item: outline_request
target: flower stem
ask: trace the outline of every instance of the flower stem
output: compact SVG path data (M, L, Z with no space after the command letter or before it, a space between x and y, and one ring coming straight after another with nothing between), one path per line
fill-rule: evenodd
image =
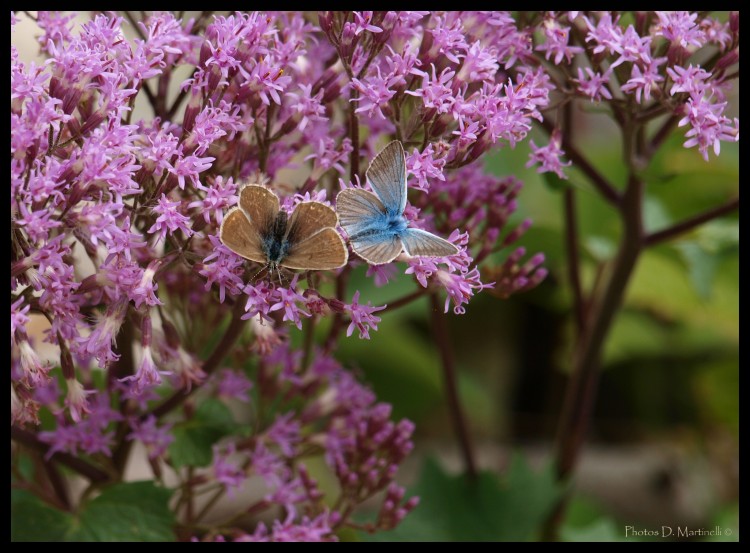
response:
M358 96L357 90L352 87L350 91L349 112L349 116L350 136L352 144L351 160L350 175L350 179L352 183L356 182L356 178L359 174L360 145L359 142L359 125L356 113L356 105L354 101Z
M419 299L424 296L427 292L424 288L419 288L413 292L403 296L391 302L388 302L385 308L381 310L381 314L387 311L392 311L402 307L411 303Z
M467 424L460 402L453 350L450 341L445 315L442 310L437 293L430 294L431 302L430 306L435 342L439 350L442 364L444 384L450 413L461 450L466 471L471 479L475 479L477 475L477 469Z
M593 301L584 325L584 330L577 341L573 359L573 373L567 386L556 438L555 453L556 471L560 481L565 482L569 479L574 469L588 430L597 393L601 354L604 344L623 299L628 283L644 245L642 210L645 183L637 176L636 161L639 154L637 136L638 128L630 122L626 122L623 129L623 147L629 170L628 184L618 206L623 226L623 234L617 255L601 296ZM544 539L554 539L571 494L567 492L562 498L543 529Z
M576 191L568 186L564 191L565 246L567 254L567 264L568 276L573 295L573 307L578 337L583 332L585 321L585 308L580 275L580 259L577 212L576 207ZM572 104L568 103L563 107L563 117L562 134L564 142L572 143Z
M245 321L241 319L244 312L244 294L236 299L232 314L232 319L227 329L218 344L204 363L202 369L207 376L211 374L229 353L242 331ZM185 400L201 386L193 385L189 391L179 390L150 412L142 416L142 420L152 414L158 418L168 413L185 401Z
M45 460L43 463L48 479L58 499L65 510L71 510L71 504L65 479L64 479L55 463L50 460Z
M133 321L126 315L117 337L119 358L113 365L107 374L110 393L114 391L118 380L134 374L133 344L134 338ZM133 441L126 439L129 429L126 417L123 416L122 420L118 422L115 435L116 445L113 451L112 460L114 465L121 475L124 470ZM119 404L119 412L124 416L129 401L121 397Z

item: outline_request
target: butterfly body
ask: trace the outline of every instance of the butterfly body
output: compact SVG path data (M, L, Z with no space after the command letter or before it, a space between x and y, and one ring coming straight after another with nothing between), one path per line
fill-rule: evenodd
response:
M279 199L271 190L257 184L248 184L241 189L238 205L226 214L220 230L220 238L223 244L238 255L269 267L272 271L282 267L299 270L324 270L342 267L348 261L348 253L345 244L335 228L338 222L336 212L326 205L316 201L299 202L290 215L281 209Z
M420 256L441 257L455 254L459 251L455 245L425 230L409 228L408 221L404 215L406 204L406 167L403 147L399 141L392 141L375 158L365 174L375 193L360 188L351 188L341 191L337 197L337 209L342 227L346 230L353 250L370 264L382 264L392 262L404 249L409 255Z
M286 232L288 224L288 217L285 211L280 210L276 216L272 226L266 234L261 236L261 248L267 259L270 264L280 264L284 258L288 255L289 249L289 242L286 236Z
M383 213L378 213L373 216L369 222L350 226L351 233L349 233L350 240L358 241L361 240L378 240L392 235L401 236L408 227L408 222L402 215Z

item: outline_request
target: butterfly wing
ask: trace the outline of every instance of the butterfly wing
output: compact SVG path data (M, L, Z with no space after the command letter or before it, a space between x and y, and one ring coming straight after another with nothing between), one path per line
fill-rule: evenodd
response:
M375 265L379 265L389 263L395 259L402 251L402 243L398 236L391 232L380 231L354 239L350 239L350 243L355 253L370 264Z
M243 210L240 208L235 207L228 212L224 217L220 230L220 240L225 246L235 253L249 260L261 263L266 263L267 259L261 247L261 237L255 224L251 222Z
M401 242L396 234L388 231L386 209L378 197L366 190L353 188L342 190L337 196L336 205L341 225L346 231L349 237L352 248L358 255L370 264L380 264L389 263L398 256L402 248Z
M377 196L366 190L355 188L348 188L339 193L336 200L336 208L338 213L341 226L346 230L348 235L352 236L372 225L374 222L380 220L386 213L384 205Z
M405 251L412 256L443 257L456 254L459 250L455 245L429 232L419 229L409 228L402 232L401 237Z
M316 201L300 202L295 208L290 216L285 239L291 243L300 242L315 234L324 228L329 227L335 227L339 221L335 211L331 208L324 204Z
M260 235L267 234L271 229L280 207L278 196L266 187L255 184L247 184L240 190L238 206L244 211L250 221L256 228Z
M344 266L348 260L348 251L342 238L333 227L326 227L299 242L291 243L287 254L279 264L290 269L305 270L329 270Z
M324 270L337 268L345 265L348 260L348 251L342 239L334 227L338 224L338 217L333 209L319 202L311 201L298 204L290 217L285 239L290 246L287 255L281 260L280 264L290 269L309 270Z
M255 184L249 184L242 187L240 191L238 206L230 210L224 218L220 230L220 238L223 244L239 255L254 262L265 263L269 260L262 247L262 237L270 232L279 209L279 199L273 192L263 186Z
M406 169L404 149L400 141L392 141L381 150L372 161L366 172L366 177L375 192L382 202L388 214L402 214L405 208L407 199L406 178Z

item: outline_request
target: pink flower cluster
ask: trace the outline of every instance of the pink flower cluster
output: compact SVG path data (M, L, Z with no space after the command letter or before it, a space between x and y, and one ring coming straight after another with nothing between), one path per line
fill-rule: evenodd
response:
M509 225L522 184L515 178L486 175L479 162L491 148L520 143L564 94L676 116L687 129L685 146L718 153L720 142L739 139L739 122L726 116L727 94L738 61L739 21L735 14L726 22L687 12L638 12L632 25L607 12L540 13L515 20L508 12L335 11L310 18L307 12L253 12L180 19L171 13L153 12L141 21L101 12L76 27L71 15L40 11L35 18L43 63L25 62L11 41L11 421L35 430L48 455L122 457L133 440L144 444L152 467L169 464L175 426L195 412L191 394L202 387L224 401L250 403L279 398L270 424L249 437L212 444L213 466L204 476L234 493L252 475L262 478L268 491L250 511L282 507L284 516L249 533L205 535L246 541L331 540L358 504L377 494L384 497L374 530L393 528L415 505L393 481L399 465L411 449L412 423L392 420L391 411L334 359L337 342L351 335L366 339L388 320L363 290L351 290L349 276L363 262L353 253L347 266L335 271L271 275L228 250L217 237L225 212L237 202L240 183L255 182L271 187L289 212L300 200L330 203L342 187L364 183L366 165L386 142L398 138L405 146L410 177L406 216L412 226L443 235L460 249L456 255L440 258L401 256L390 266L368 267L367 276L383 287L402 269L420 293L445 294L445 309L461 314L475 293L492 286L501 298L533 288L545 278L544 258L515 245L531 222ZM335 510L324 509L320 490L297 457L312 449L324 456L342 494ZM565 156L558 130L546 147L532 143L532 162L564 178ZM289 335L324 318L332 319L324 351L316 351L312 340L295 350ZM40 357L37 336L29 330L32 316L45 320L52 359ZM230 367L227 356L238 341L253 370ZM39 433L39 410L49 411L56 424ZM716 52L709 62L695 52ZM12 33L20 17L11 14Z
M635 12L635 22L625 25L620 15L612 16L611 12L549 12L541 18L545 39L535 49L545 52L545 60L554 55L553 63L558 66L577 60L577 77L571 77L569 70L554 77L560 91L571 97L580 96L595 102L611 102L615 119L622 120L623 113L620 102L634 102L642 117L654 118L666 114L679 116L678 127L688 126L684 147L696 147L706 161L711 149L719 155L721 141L739 141L739 120L725 115L728 104L726 95L738 73L728 70L739 62L739 15L731 12L727 21L691 12L679 11ZM539 172L554 172L561 178L567 178L562 170L566 164L559 160L564 155L557 133L546 147L533 144L529 165L540 164ZM573 38L579 43L575 46L569 44Z

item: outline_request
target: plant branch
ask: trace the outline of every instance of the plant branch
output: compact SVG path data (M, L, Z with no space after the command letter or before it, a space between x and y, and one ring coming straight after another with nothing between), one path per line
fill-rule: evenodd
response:
M677 124L681 117L673 115L667 118L651 139L645 153L646 160L650 160L659 148L669 136Z
M110 476L107 473L85 461L69 454L62 452L56 452L50 459L68 467L93 482L101 483L110 480ZM33 433L15 426L11 426L11 438L12 440L33 450L38 451L46 455L50 449L49 445L43 442Z
M565 247L567 254L567 262L568 276L573 298L573 307L578 337L583 332L585 321L585 311L580 272L580 258L576 204L576 193L573 188L569 187L564 190ZM564 141L572 142L572 105L567 103L563 110L563 125L562 132Z
M681 222L662 230L650 234L645 237L645 243L646 247L655 245L671 239L679 235L687 232L697 227L706 222L727 214L731 213L739 208L739 197L736 197L723 204L691 217Z
M116 382L120 379L134 374L133 343L134 339L133 322L127 314L118 334L118 352L120 356L108 373L108 387L110 392L114 391ZM117 444L113 452L112 459L114 465L120 474L122 474L133 442L126 439L129 429L127 418L123 416L122 420L118 422L115 435ZM119 412L124 415L129 401L121 397L119 403Z
M325 341L324 350L325 355L330 354L333 349L344 326L343 313L336 311L327 337ZM351 269L351 265L346 265L339 274L336 280L336 299L345 304L346 290Z
M458 385L454 357L446 322L446 317L441 308L437 293L432 293L430 307L434 337L435 341L440 353L445 389L450 413L464 460L465 469L471 479L475 479L477 475L477 469L467 424L462 408L458 392Z
M567 140L563 136L562 147L565 152L567 157L578 167L582 170L607 201L611 204L616 206L620 203L622 195L603 175L596 170L586 158L582 155L571 141ZM550 135L555 127L546 117L541 123L542 128Z
M555 460L558 479L564 482L568 480L573 472L588 430L597 394L601 353L612 324L621 305L628 283L644 245L642 211L645 184L637 175L640 142L638 138L639 127L628 120L623 127L623 142L624 158L628 165L628 182L619 207L619 211L623 226L622 238L613 266L600 297L592 305L582 333L577 341L573 359L573 371L566 390L555 443ZM569 494L565 494L545 524L544 533L545 539L554 539L568 502Z
M71 504L66 482L55 463L54 464L51 460L44 460L43 463L49 481L58 499L65 510L71 510Z
M387 303L385 308L380 311L381 314L386 312L395 310L415 301L427 294L427 290L420 287L420 288L411 293L405 295L391 302Z

